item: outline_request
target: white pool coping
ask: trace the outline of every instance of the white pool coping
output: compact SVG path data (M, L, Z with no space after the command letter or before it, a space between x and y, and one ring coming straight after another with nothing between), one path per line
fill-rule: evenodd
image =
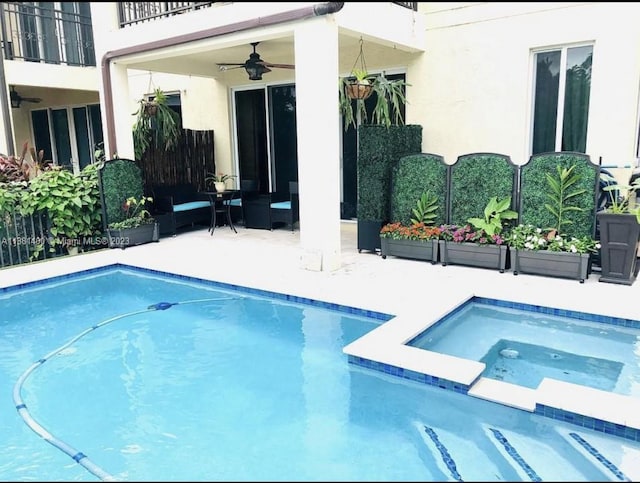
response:
M480 376L487 367L484 363L405 345L411 340L439 320L442 316L425 324L424 319L404 316L394 318L344 347L343 352L347 355L392 366L443 379L469 387L468 394L472 396L531 412L535 411L537 404L621 425L635 429L640 429L640 398L623 395L545 377L536 389L529 388Z

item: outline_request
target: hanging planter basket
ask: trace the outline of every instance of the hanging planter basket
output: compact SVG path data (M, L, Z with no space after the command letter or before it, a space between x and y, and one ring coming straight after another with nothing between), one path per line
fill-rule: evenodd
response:
M158 104L155 102L146 102L144 106L144 111L147 116L155 117L157 113L158 108Z
M373 92L373 85L368 82L364 83L353 80L345 85L345 89L347 96L351 99L360 100L364 100L370 97Z

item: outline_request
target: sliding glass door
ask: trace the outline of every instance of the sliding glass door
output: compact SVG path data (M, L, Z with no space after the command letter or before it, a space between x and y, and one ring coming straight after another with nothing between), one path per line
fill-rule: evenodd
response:
M279 191L288 192L289 181L297 181L297 147L295 85L282 85L256 89L236 91L234 96L235 102L237 145L240 179L258 179L260 191L264 193Z

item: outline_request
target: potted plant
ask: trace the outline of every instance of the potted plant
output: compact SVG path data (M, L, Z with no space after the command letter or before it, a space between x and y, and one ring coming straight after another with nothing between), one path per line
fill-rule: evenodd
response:
M565 233L573 223L566 215L572 211L583 211L583 207L577 206L574 202L585 190L575 188L581 176L574 172L575 165L565 168L557 165L555 174L546 173L547 189L545 207L554 219L553 227L543 228L528 224L520 224L511 231L507 239L512 255L514 274L524 273L575 279L583 283L589 274L591 254L597 253L600 246L598 241L589 236L575 236Z
M381 249L381 255L384 260L388 255L430 261L435 265L438 257L438 241L441 230L433 225L437 209L437 197L428 192L424 192L412 210L411 224L407 226L400 222L388 223L383 226L380 231Z
M208 173L205 179L205 183L209 185L213 184L216 192L221 192L225 191L226 187L226 181L233 179L237 177L236 175L232 175L220 173L216 174L212 173Z
M440 260L443 266L450 264L496 269L502 273L507 269L508 255L508 248L504 239L501 234L488 235L483 229L476 229L469 224L460 226L448 224L440 227L441 231L439 245Z
M371 82L369 79L370 75L365 69L352 69L351 76L345 79L345 92L348 97L353 100L360 99L366 100L373 92L373 87Z
M123 217L122 221L114 222L109 224L107 230L108 243L110 248L123 248L159 240L158 224L145 207L149 203L154 200L150 197L143 196L140 198L130 197L125 200L122 205Z
M440 243L440 257L443 265L455 264L497 269L502 273L507 269L508 255L508 248L501 233L508 222L517 218L517 213L510 209L511 197L509 196L501 200L496 197L491 198L485 207L483 218L472 217L467 220L468 224L461 226L443 224Z
M340 79L339 100L340 111L344 118L345 130L350 126L357 127L359 115L359 122L366 122L368 118L365 102L372 94L376 95L370 123L383 125L388 128L393 124L402 124L403 120L401 108L406 102L405 89L408 84L402 79L389 79L383 74L370 74L363 70L354 69L351 76L345 77Z
M638 242L640 238L640 206L635 205L635 194L640 188L640 180L636 179L630 186L610 185L602 189L609 193L610 204L596 215L598 223L601 243L600 257L601 271L599 281L620 284L631 285L635 281L637 260ZM617 190L626 190L626 195L616 196Z
M152 143L157 147L162 147L165 149L170 149L176 145L180 135L180 115L169 106L167 96L160 88L156 88L154 92L151 100L144 98L138 101L139 106L137 111L133 114L136 118L133 128L134 148L136 159L141 159L145 151L150 147Z
M381 247L381 255L384 260L389 255L398 257L430 261L435 264L438 258L438 242L441 231L440 227L429 226L422 223L415 223L408 226L398 222L385 224L380 231Z
M599 241L587 236L577 237L561 235L556 229L544 229L528 224L521 224L511 230L507 240L513 255L514 275L524 273L575 279L583 283L588 276L590 255L596 253L600 247Z

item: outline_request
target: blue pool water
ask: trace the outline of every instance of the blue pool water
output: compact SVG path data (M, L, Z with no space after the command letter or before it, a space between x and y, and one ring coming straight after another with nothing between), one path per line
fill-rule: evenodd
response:
M550 311L538 311L536 307L522 305L515 307L500 305L490 299L471 300L412 340L409 345L468 359L484 362L487 366L482 376L536 389L543 376L625 395L640 396L640 322L628 321L623 326L620 320L601 317L590 317L586 314L565 311L564 315Z
M22 377L19 393L30 416L57 440L68 444L114 479L136 481L624 481L640 477L640 444L457 393L390 376L349 364L341 348L383 323L385 317L343 307L335 307L215 284L122 268L104 270L0 294L0 481L99 481L97 477L28 427L11 396ZM163 310L146 310L159 302L179 303ZM25 372L43 357L47 359L24 379Z

